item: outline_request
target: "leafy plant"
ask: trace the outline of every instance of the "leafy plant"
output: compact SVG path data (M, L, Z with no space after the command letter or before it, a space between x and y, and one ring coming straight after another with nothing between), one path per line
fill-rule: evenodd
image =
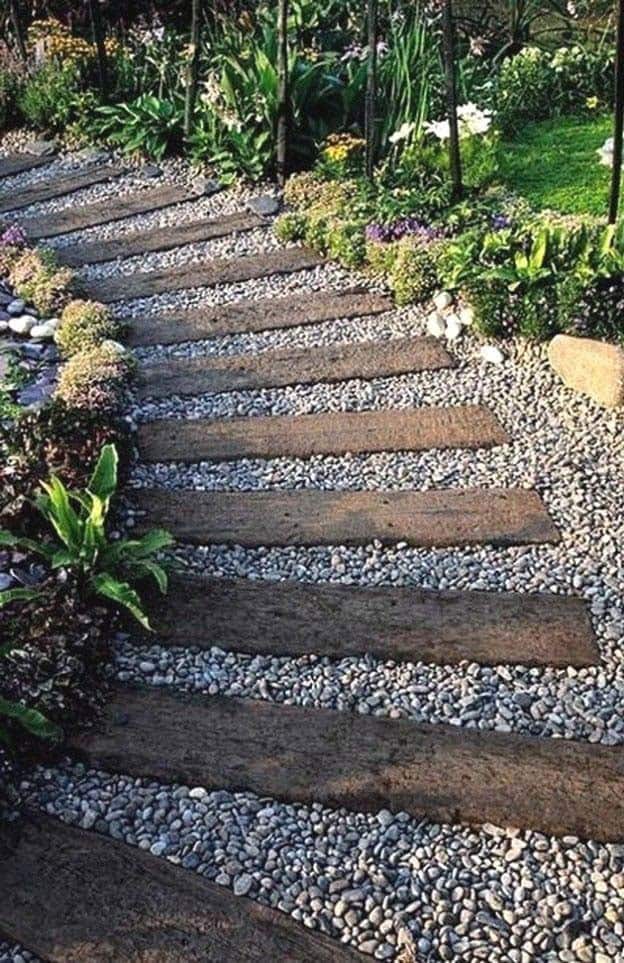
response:
M17 105L27 122L39 130L48 130L54 132L62 132L68 125L84 115L89 116L99 102L97 95L86 87L79 64L73 61L61 63L50 61L37 69L26 81L18 94Z
M94 120L94 130L99 137L118 146L127 154L140 153L159 161L170 151L180 144L183 130L183 103L181 99L163 99L152 94L144 93L131 102L99 107Z
M0 531L0 545L24 548L44 557L52 569L65 568L75 573L85 590L104 597L125 608L146 628L150 627L139 595L126 579L152 578L163 593L167 591L167 574L153 558L154 554L173 543L168 532L155 529L136 539L109 541L106 531L106 522L112 498L116 491L118 458L114 445L106 445L103 449L85 492L71 491L55 476L42 485L43 493L36 499L36 506L56 535L57 541L41 542L15 535L7 531Z

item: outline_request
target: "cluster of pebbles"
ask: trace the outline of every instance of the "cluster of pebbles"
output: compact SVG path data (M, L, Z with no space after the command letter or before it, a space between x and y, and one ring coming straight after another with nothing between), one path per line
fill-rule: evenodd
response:
M301 659L244 656L220 649L171 648L119 636L111 673L122 679L161 686L482 728L586 740L607 745L624 744L624 604L621 599L624 483L622 417L564 389L550 370L543 349L518 343L505 346L505 364L487 364L467 323L465 333L452 345L456 368L383 379L135 402L129 415L136 423L157 418L228 417L483 403L492 409L510 434L509 444L487 451L442 451L208 463L135 466L130 485L207 490L452 488L514 485L539 490L562 536L560 544L503 549L484 546L438 550L383 545L243 549L237 546L183 547L174 555L197 572L207 575L368 585L578 594L588 602L602 663L591 670L382 662L369 656L332 661L311 655ZM283 804L247 793L208 792L202 787L163 785L68 764L34 772L23 787L28 802L77 825L126 841L278 909L381 960L466 961L601 963L624 959L624 847L487 826L475 831L382 811L374 815ZM403 309L383 315L138 351L141 360L382 339L428 332L428 313ZM350 287L363 279L329 264L300 274L138 300L118 307L140 317L168 309ZM269 231L259 231L131 261L134 271L187 262L192 256L233 256L276 246ZM74 234L69 240L105 238L142 226L177 222L175 208ZM199 201L203 215L244 208L249 195L224 192ZM22 951L0 947L0 961L30 960ZM188 177L175 165L163 165L163 177L173 182ZM130 264L87 269L86 274L126 272ZM91 200L108 195L109 184L79 193ZM133 173L115 182L122 193L141 178ZM50 211L74 201L64 198L44 205ZM185 207L182 217L199 216L195 207Z

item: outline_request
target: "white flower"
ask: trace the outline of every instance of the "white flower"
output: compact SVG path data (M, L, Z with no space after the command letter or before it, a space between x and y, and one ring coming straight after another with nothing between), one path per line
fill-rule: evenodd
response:
M486 134L492 126L492 113L481 109L471 102L460 106L457 111L460 136L469 136ZM425 128L426 132L431 134L442 141L448 140L450 136L450 125L448 120L443 120L426 124Z
M425 124L424 128L426 132L431 134L441 141L448 140L450 136L450 125L448 120L443 120L441 121L433 122Z
M599 157L601 164L608 167L613 167L614 138L610 136L605 142L602 147L596 151Z
M390 143L395 144L399 143L399 142L408 140L416 128L416 124L413 122L404 122L399 129L394 132L389 138Z

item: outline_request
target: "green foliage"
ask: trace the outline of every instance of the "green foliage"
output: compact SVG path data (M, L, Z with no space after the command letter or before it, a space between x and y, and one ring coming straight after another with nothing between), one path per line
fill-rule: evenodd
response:
M121 332L121 325L111 314L106 306L98 302L78 300L74 300L68 303L61 314L60 324L55 333L55 341L63 357L68 358L75 355L78 351L95 347L106 340L118 338Z
M146 628L150 627L139 594L130 583L148 577L154 580L161 591L166 593L167 579L165 571L154 559L154 555L172 543L171 535L161 530L152 530L139 538L110 541L105 530L112 497L116 493L118 457L114 444L103 448L85 492L71 491L55 476L42 485L43 493L36 499L36 507L55 534L57 541L36 541L15 535L7 531L0 531L0 546L21 547L43 556L53 570L63 568L74 572L85 587L94 594L102 596L125 608Z
M25 82L17 97L17 106L28 123L37 129L60 133L70 124L82 117L90 117L92 112L99 102L97 95L86 87L80 65L73 61L59 62L53 59L37 69Z
M432 242L427 244L412 238L406 238L396 244L398 250L389 275L388 282L395 295L397 303L402 305L414 302L418 303L426 300L433 294L439 283L436 269L434 251L436 245Z
M499 74L495 99L499 124L505 133L513 132L526 122L555 117L566 113L602 109L611 106L613 85L613 51L611 45L597 48L573 46L552 52L528 46L514 57L504 61Z
M304 237L306 225L306 220L305 215L299 212L294 211L290 212L285 212L276 219L273 226L274 232L277 238L284 243L288 243L301 240Z
M503 179L537 208L552 208L564 213L604 215L607 211L611 170L600 164L597 152L612 133L612 121L607 116L560 118L526 125L517 139L505 143L501 155L500 175Z
M328 222L325 238L327 253L346 267L351 268L358 268L364 263L366 255L365 224L360 221L348 221L340 219L333 219Z
M69 407L90 411L116 413L120 410L133 369L133 360L116 342L106 341L95 347L81 350L74 354L62 368L57 387L55 397Z
M161 160L165 155L180 145L182 137L184 108L182 99L169 100L145 93L128 103L98 107L93 124L94 132L105 141L119 147L126 154L140 154L156 160Z

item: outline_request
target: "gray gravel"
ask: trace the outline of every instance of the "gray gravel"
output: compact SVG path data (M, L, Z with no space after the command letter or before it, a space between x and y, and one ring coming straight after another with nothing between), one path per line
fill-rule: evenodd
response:
M558 840L539 834L485 826L481 832L411 819L407 814L382 811L374 815L282 804L248 793L208 792L201 787L167 786L67 765L54 770L39 770L24 788L33 803L71 823L123 840L290 915L306 925L348 942L377 959L397 959L399 947L408 945L420 960L492 961L526 963L549 960L601 963L622 958L624 929L624 846L579 842L574 836Z

